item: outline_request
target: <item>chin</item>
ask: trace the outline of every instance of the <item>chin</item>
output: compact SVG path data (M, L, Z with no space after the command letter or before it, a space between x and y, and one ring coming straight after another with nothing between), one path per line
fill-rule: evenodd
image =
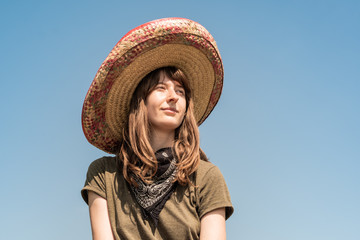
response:
M163 123L162 128L170 130L174 130L178 128L180 125L181 124L176 123L170 124L172 123L166 123L168 124L164 124Z
M163 130L168 131L175 131L181 124L182 123L174 122L159 122L161 123L153 124L153 129Z

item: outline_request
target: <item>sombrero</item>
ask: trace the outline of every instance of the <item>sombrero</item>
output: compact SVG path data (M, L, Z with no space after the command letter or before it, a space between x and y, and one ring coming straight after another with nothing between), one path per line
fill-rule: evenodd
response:
M131 98L139 82L150 72L160 67L173 66L181 69L189 80L194 103L194 114L199 126L204 121L214 108L221 94L223 83L223 64L216 43L208 31L200 24L191 20L182 18L165 18L146 23L130 31L117 43L98 70L85 98L82 111L82 128L87 139L91 144L108 153L115 153L122 139L122 131L126 124L129 112Z

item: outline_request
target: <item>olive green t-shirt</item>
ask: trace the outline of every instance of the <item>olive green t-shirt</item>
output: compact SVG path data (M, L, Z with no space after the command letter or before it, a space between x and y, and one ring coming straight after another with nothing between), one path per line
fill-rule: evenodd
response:
M188 240L199 239L200 231L200 219L207 213L218 208L225 207L226 211L226 220L233 213L233 209L228 190L223 177L219 169L211 163L201 160L198 170L190 177L195 186L182 186L178 184L174 192L166 203L159 216L158 226L155 228L153 222L143 219L140 208L130 191L129 187L120 170L118 170L115 157L103 157L91 163L88 170L85 185L81 192L82 196L87 204L88 200L87 191L91 190L107 200L109 216L112 230L116 240L123 239L131 240L132 239L154 239Z

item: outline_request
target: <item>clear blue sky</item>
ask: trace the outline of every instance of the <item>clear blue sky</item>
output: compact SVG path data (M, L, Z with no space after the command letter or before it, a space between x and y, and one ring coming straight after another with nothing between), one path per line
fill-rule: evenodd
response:
M308 0L302 1L210 1L84 1L2 1L0 5L0 74L1 84L0 107L1 184L0 213L1 239L90 239L91 235L87 207L80 195L88 164L105 154L88 144L82 132L80 117L83 99L98 68L117 41L129 30L150 20L166 17L185 17L196 21L203 25L213 34L222 55L225 69L223 94L217 107L201 128L201 144L211 161L219 167L226 179L236 212L227 222L228 239L261 240L360 240L360 234L360 43L360 2L347 0L329 1Z

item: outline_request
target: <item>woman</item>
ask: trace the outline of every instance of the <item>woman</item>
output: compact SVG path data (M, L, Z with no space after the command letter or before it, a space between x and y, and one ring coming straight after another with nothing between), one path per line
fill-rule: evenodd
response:
M224 180L219 170L206 159L199 146L198 125L209 115L219 98L222 84L223 72L221 60L216 45L211 36L201 25L190 20L178 18L169 18L149 22L131 31L119 41L100 68L89 90L84 103L82 119L84 132L90 143L107 152L116 154L116 157L106 157L96 160L90 165L82 195L89 205L93 239L225 239L225 221L233 212L229 194Z

